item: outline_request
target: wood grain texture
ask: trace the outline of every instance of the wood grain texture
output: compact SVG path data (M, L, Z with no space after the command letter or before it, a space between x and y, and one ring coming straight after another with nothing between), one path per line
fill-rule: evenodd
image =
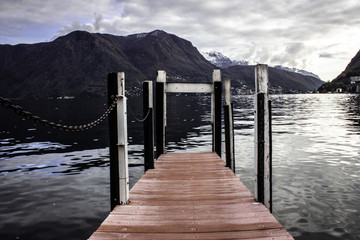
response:
M155 169L149 169L130 191L130 204L115 207L98 229L90 238L91 240L106 239L175 239L179 240L186 239L243 239L274 240L293 239L291 236L263 205L255 202L252 194L232 171L225 167L224 161L214 153L168 153L161 156L155 163Z

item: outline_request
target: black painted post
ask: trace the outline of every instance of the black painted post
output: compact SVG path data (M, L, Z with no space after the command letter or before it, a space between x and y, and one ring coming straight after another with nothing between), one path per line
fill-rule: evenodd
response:
M149 169L154 169L154 143L153 110L153 82L151 81L145 81L143 84L143 117L146 118L144 122L144 158L145 172Z
M158 71L157 75L156 84L156 153L157 159L160 155L165 153L165 141L166 121L166 94L165 90L166 86L166 72L164 71Z
M224 110L224 114L225 132L225 145L226 163L226 167L229 167L231 170L231 155L228 153L231 151L230 148L230 143L229 145L230 139L230 117L229 119L230 113L230 107L229 105L225 105L223 106Z
M226 162L226 167L229 167L235 174L235 158L234 141L233 114L233 105L231 102L231 105L224 105L224 112L225 132L225 142Z
M269 170L270 174L269 178L270 186L270 193L269 200L270 204L269 211L272 213L272 193L272 104L271 100L268 101L269 121L269 141L270 147L269 145L270 157L270 164L269 162L270 168Z
M269 85L268 69L267 65L258 64L255 69L255 112L255 183L255 197L256 201L261 202L271 211L272 209L272 163L271 122L271 103L269 99L268 83Z
M213 83L212 104L212 122L213 132L212 136L213 152L216 152L221 158L221 140L222 136L221 123L222 98L222 91L221 74L219 69L213 71Z
M118 166L119 162L117 143L117 131L118 133L117 124L117 111L113 110L109 115L109 130L110 144L109 148L110 160L110 202L111 210L113 210L115 206L120 204L119 179L119 170ZM117 73L109 73L108 76L108 80L107 84L108 88L108 105L110 106L113 102L118 92L118 83L117 79L118 77Z
M257 118L257 157L258 155L257 162L257 169L258 167L257 174L257 201L263 203L264 205L264 93L258 93L257 96L257 112L256 110Z
M215 94L215 140L215 151L221 158L222 131L221 126L221 122L222 98L222 83L220 82L214 82Z
M230 115L232 119L231 121L232 123L232 140L231 138L233 145L232 151L233 159L232 157L233 169L234 174L236 169L235 160L235 141L234 124L234 118L233 103L231 103L231 115Z
M226 78L224 81L224 111L225 133L225 148L226 162L226 166L230 168L234 173L235 171L235 166L234 137L233 116L233 106L231 100L231 83L230 79Z

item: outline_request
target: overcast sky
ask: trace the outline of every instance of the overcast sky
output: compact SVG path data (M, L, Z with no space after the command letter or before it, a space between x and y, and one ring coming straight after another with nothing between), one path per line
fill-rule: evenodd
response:
M0 0L0 44L12 44L50 41L57 37L68 33L74 30L86 30L90 32L110 33L117 35L126 35L160 29L191 41L200 51L207 51L212 50L219 51L233 59L275 65L300 68L318 74L324 81L331 80L341 73L354 55L360 50L360 0L202 0L66 0Z

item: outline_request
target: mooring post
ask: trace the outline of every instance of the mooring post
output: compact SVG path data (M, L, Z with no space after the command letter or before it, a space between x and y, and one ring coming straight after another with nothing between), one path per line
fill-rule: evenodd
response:
M269 100L268 87L268 69L267 65L258 64L255 69L255 94L254 98L255 108L255 152L255 170L255 200L263 203L272 212L272 167L271 125L271 105Z
M109 115L109 130L110 144L109 148L110 162L110 201L111 211L117 205L119 205L119 194L120 196L119 189L119 175L118 160L117 137L117 111L112 111ZM118 78L117 73L109 73L108 76L108 80L107 84L108 88L108 106L110 106L115 99L118 94Z
M225 133L225 144L226 162L226 166L230 168L234 173L235 171L235 162L234 141L234 137L233 116L233 111L231 97L231 83L230 79L226 78L224 80L224 111Z
M221 157L221 134L222 136L221 127L221 114L222 92L221 73L219 69L217 69L213 71L213 88L211 104L212 102L212 108L211 112L212 112L211 118L213 131L212 132L212 151L215 152Z
M165 145L166 145L165 139L166 131L166 72L162 70L159 70L157 74L156 83L156 154L157 158L162 154L166 153Z
M144 81L143 84L143 117L147 119L144 120L144 158L145 172L149 169L154 169L154 143L153 110L153 82L151 81Z
M111 104L117 96L117 102L116 111L114 111L109 114L110 146L110 188L111 206L111 210L117 205L128 204L129 200L129 185L128 162L127 139L127 116L125 90L125 75L122 71L121 73L110 73L108 76L108 103Z

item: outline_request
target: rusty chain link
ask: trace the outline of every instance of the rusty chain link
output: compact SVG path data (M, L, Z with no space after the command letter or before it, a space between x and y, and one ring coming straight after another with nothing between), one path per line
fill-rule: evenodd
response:
M114 99L112 103L102 116L100 117L96 120L87 124L72 126L58 124L47 120L42 119L39 117L34 115L30 112L26 111L23 110L23 108L17 105L13 104L10 100L6 98L0 97L0 104L5 108L13 110L15 113L35 122L54 129L58 129L64 131L82 131L87 130L96 126L104 120L111 112L115 107L117 103L117 101L119 97L114 95Z

